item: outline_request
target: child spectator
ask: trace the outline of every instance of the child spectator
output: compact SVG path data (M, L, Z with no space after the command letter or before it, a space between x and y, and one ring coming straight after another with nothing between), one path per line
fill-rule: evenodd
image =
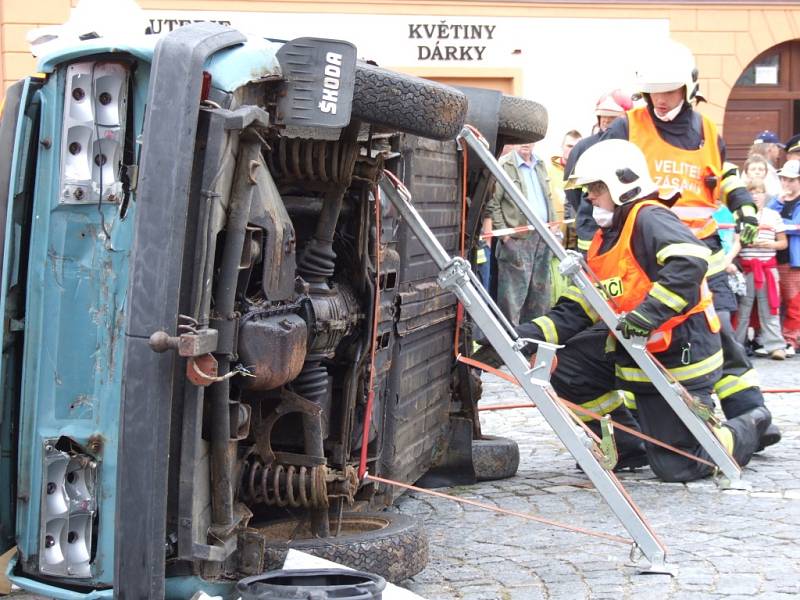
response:
M737 236L732 254L738 249L739 264L746 278L746 294L739 297L738 322L735 335L738 342L745 345L753 303L757 303L757 307L760 326L758 340L765 353L775 360L782 360L786 359L785 342L782 335L779 316L780 298L776 252L787 248L788 244L781 215L774 210L766 207L766 189L762 180L756 179L750 181L747 187L758 208L759 236L751 246L741 247Z
M778 269L780 276L780 288L783 307L783 336L790 346L786 348L790 354L797 350L800 339L800 226L800 176L800 160L788 160L778 172L784 192L780 197L770 202L768 206L779 212L786 227L786 234L789 241L788 248L777 252Z
M743 179L747 182L754 180L764 180L768 173L768 162L766 158L759 154L751 154L747 159L743 167Z

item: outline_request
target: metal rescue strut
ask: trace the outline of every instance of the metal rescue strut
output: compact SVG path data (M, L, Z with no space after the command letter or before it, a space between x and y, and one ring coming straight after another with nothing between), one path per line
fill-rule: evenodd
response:
M638 548L650 563L642 569L648 572L672 573L672 569L665 563L666 549L641 514L612 471L600 464L606 457L593 439L573 421L573 417L558 398L549 381L551 368L558 346L537 340L538 350L533 367L521 351L529 340L520 338L473 273L469 262L462 257L450 257L411 203L411 195L399 180L386 170L390 182L382 180L381 187L441 271L436 279L441 287L454 293L484 334L553 430L573 456L633 539L632 558ZM560 260L560 272L569 276L583 292L585 297L656 386L660 392L731 482L740 482L740 468L725 450L705 422L689 407L695 404L690 395L645 349L646 339L626 340L615 332L618 318L582 267L582 258L578 254L564 250L545 224L531 211L521 194L488 150L482 137L467 125L459 135L475 152L492 172L496 179Z

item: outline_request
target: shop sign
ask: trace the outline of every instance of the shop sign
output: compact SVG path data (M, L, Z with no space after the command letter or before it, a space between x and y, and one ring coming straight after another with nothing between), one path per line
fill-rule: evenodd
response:
M483 60L486 47L485 42L494 39L496 25L447 23L446 19L435 23L408 23L408 38L412 40L420 40L417 44L417 59L421 61L461 61L470 62Z

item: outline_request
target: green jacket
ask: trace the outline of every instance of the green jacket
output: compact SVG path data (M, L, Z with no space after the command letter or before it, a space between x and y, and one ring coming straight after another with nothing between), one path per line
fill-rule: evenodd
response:
M486 214L491 218L494 229L519 227L529 223L500 185L495 182L495 190L486 207ZM502 157L498 162L519 189L523 192L523 196L527 197L526 183L517 167L515 158L516 152L512 151ZM535 172L541 185L547 206L548 220L552 220L555 213L553 202L549 186L549 179L543 162L539 160L535 166ZM529 237L529 233L516 233L511 237L520 238Z

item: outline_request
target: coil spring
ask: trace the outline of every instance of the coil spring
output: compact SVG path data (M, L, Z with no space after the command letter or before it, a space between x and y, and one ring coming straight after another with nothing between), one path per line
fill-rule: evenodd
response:
M243 477L242 493L245 500L251 503L262 503L272 506L286 507L323 508L329 505L326 486L327 468L323 465L309 467L278 464L265 465L258 460L247 463Z
M312 140L282 137L274 141L267 155L270 171L277 177L302 179L338 183L349 185L358 151L357 145L327 140Z

